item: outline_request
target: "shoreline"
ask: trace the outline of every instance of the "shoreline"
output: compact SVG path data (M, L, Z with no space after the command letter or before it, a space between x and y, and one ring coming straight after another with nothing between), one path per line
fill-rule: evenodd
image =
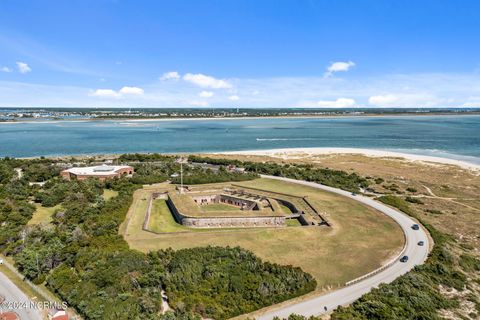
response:
M120 118L83 118L75 119L35 120L7 121L0 121L0 124L37 124L60 123L70 122L74 123L89 122L114 121L123 122L153 122L176 121L200 121L229 120L241 120L278 119L321 119L344 118L366 118L389 117L406 117L445 116L480 116L480 112L473 112L471 113L413 113L391 114L347 114L343 115L339 114L325 115L306 115L264 116L259 116L225 117L194 117L190 118L186 117L182 118Z
M213 154L238 155L268 156L287 159L293 159L308 156L323 155L346 154L360 154L368 157L383 158L401 158L407 161L416 162L420 162L429 165L439 164L446 165L453 165L465 169L473 171L480 171L480 164L477 164L466 161L433 156L413 154L375 149L353 148L330 148L309 147L305 148L284 148L274 149L252 150L220 152L210 153Z
M285 148L269 149L249 150L227 151L188 152L135 152L113 153L73 154L48 155L43 157L54 159L62 159L68 157L86 158L88 157L111 158L118 157L123 154L135 153L144 154L151 154L158 153L158 154L183 156L188 155L206 155L210 154L217 155L240 155L267 156L288 159L296 159L310 156L321 155L352 154L356 154L374 158L387 158L415 162L419 162L428 165L451 165L475 172L480 173L480 164L467 161L444 157L408 153L384 150L377 149L359 148L318 147L301 147L299 148ZM28 156L24 157L13 157L19 159L34 159L42 157L40 156Z

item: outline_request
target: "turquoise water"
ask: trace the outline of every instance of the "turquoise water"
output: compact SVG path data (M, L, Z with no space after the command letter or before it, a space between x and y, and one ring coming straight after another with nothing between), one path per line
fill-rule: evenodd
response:
M56 121L29 123L0 123L0 156L20 157L111 153L144 152L161 152L165 153L186 152L205 152L304 147L345 147L379 149L426 155L440 156L480 163L480 116L415 116L355 117L290 119L256 119L153 121L146 122L109 120L101 121Z

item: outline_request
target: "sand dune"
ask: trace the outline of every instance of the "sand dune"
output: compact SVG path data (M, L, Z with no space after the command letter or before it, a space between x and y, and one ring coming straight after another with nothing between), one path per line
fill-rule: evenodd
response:
M465 169L476 171L480 171L480 165L464 161L440 157L421 155L403 153L390 151L369 149L351 148L287 148L283 149L253 150L242 151L222 152L220 154L260 155L284 158L296 158L317 155L340 154L361 154L366 156L375 157L402 158L411 161L417 161L433 165L436 164L440 164L455 165Z

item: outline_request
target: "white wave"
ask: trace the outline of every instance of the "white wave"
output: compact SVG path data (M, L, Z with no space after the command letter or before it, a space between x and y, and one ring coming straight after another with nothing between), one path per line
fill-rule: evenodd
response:
M312 138L256 138L256 141L297 141L312 140L316 140Z

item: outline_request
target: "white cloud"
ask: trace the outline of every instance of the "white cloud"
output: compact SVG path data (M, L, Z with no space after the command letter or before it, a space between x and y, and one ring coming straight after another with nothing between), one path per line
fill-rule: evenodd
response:
M119 91L117 91L110 89L98 89L92 92L90 92L89 96L107 98L121 98L130 95L143 95L145 91L141 88L137 87L132 87L124 86L126 87L122 87Z
M237 101L241 98L237 95L232 95L228 97L229 100L233 101Z
M330 100L308 101L304 101L300 103L299 103L298 107L315 108L346 108L353 107L356 105L356 101L354 99L348 98L339 98L335 100Z
M0 80L0 95L3 106L16 107L25 105L61 107L70 106L93 107L98 106L100 96L104 97L101 105L105 107L179 107L204 106L208 103L201 100L206 100L212 104L228 107L292 107L301 106L318 108L322 105L339 106L346 106L352 103L338 98L355 100L354 107L366 106L375 107L471 107L480 106L480 75L473 73L415 73L413 74L398 74L378 75L356 79L323 78L323 75L316 77L292 77L246 78L235 79L234 87L218 93L212 89L200 89L183 80L164 83L157 81L141 87L146 91L143 95L126 95L119 92L122 86L114 87L100 84L92 89L88 87L33 84L12 81ZM214 92L214 96L208 99L197 96L202 90ZM227 98L233 95L239 95L241 100L235 101ZM260 91L259 95L252 95L256 91ZM94 91L98 88L105 91Z
M16 62L17 67L20 73L25 74L32 71L28 64L23 62Z
M480 107L480 96L471 96L473 97L469 97L467 101L461 106L463 107Z
M160 78L160 80L164 81L169 80L178 80L180 77L179 73L176 71L171 71L163 74Z
M436 97L430 94L412 93L403 93L399 94L393 94L377 95L371 96L368 100L368 104L379 107L431 107L440 104L443 100Z
M9 73L13 71L11 68L5 66L0 69L2 72L6 72Z
M96 97L101 97L118 98L120 95L115 90L109 89L98 89L88 95Z
M232 87L232 85L225 80L215 78L207 75L201 74L194 74L188 73L183 76L183 80L194 84L198 86L203 88L220 89L227 89Z
M334 73L339 72L345 72L349 70L351 68L355 66L355 63L351 61L346 61L348 62L335 62L330 65L327 69L325 76L326 77L332 76Z
M202 101L194 100L192 101L187 101L187 105L189 106L204 107L208 106L210 104L206 101Z
M353 107L356 103L354 99L348 98L339 98L335 100L321 100L317 102L317 106L319 107L336 108L344 108Z
M120 96L120 95L117 91L110 89L98 89L88 95L96 97L119 98Z
M398 96L390 94L386 95L381 95L371 96L368 101L370 105L380 106L387 105L387 106L398 103L400 99Z
M142 88L136 87L132 87L124 86L126 87L122 87L119 91L119 94L124 95L142 95L144 94L144 90Z
M200 97L205 98L209 98L213 96L214 94L213 92L207 91L203 91L198 94L199 96Z

